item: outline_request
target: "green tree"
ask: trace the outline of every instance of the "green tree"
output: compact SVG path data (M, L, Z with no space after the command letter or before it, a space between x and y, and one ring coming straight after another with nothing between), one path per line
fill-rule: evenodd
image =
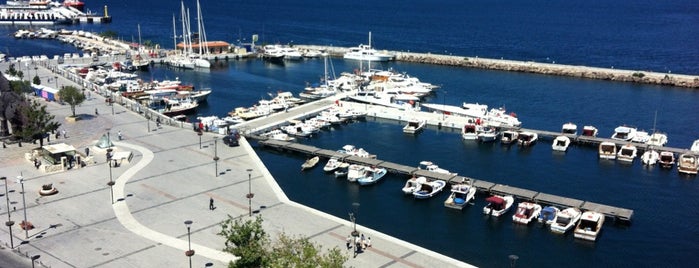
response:
M33 80L33 84L39 85L41 84L41 80L37 74L36 76L34 76Z
M18 128L14 133L23 141L39 139L40 143L40 146L43 146L43 138L45 138L47 133L58 129L61 124L54 121L55 116L51 114L46 110L46 106L41 104L38 101L34 100L30 102L26 101L22 101L18 110L19 114L17 121L12 124Z
M84 94L80 90L73 86L67 86L60 89L58 93L60 100L65 102L69 104L71 108L72 113L72 117L76 117L75 110L75 106L81 104L86 98Z
M234 219L230 217L222 223L222 231L218 234L226 238L224 251L231 253L238 257L238 260L229 264L229 268L246 267L318 267L329 268L340 267L349 258L336 247L323 254L322 247L309 241L308 238L288 236L284 233L280 234L275 243L271 243L268 236L262 227L262 216L257 216L255 220L248 220L244 222L240 219Z
M11 90L21 96L24 96L21 94L26 93L31 93L32 91L31 85L30 85L29 81L10 81L10 86Z

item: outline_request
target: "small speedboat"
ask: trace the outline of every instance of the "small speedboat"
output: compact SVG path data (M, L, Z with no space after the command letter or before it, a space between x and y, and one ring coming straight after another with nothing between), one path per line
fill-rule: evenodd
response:
M353 164L348 167L347 177L347 181L354 182L358 179L364 176L364 170L367 166L357 164Z
M424 129L426 122L425 120L413 119L409 121L408 121L406 125L403 128L403 132L409 134L416 134Z
M519 132L512 130L507 130L502 132L501 143L504 144L511 144L517 142L518 138Z
M637 155L637 147L630 143L625 145L620 148L617 154L617 159L620 161L629 162L633 162L633 161Z
M659 162L661 167L664 168L672 168L675 162L675 157L673 152L667 151L662 151L661 153L660 151L660 156L658 162Z
M483 214L490 215L498 217L506 213L514 203L514 197L510 195L505 196L493 195L493 196L486 198L487 205L483 209Z
M348 167L351 165L348 163L343 163L334 171L334 175L336 178L345 177L346 177L348 173Z
M468 203L475 198L476 188L471 184L473 183L468 183L464 181L464 182L459 183L452 185L451 189L451 193L448 198L444 202L444 206L450 208L458 209L461 210Z
M405 194L412 194L415 190L419 189L419 188L422 183L426 183L427 181L426 177L412 177L408 180L406 182L402 190Z
M555 233L563 234L574 227L581 217L582 213L578 208L571 207L563 210L557 213L556 219L552 224L551 222L550 230Z
M372 166L370 167L366 167L364 170L364 176L357 179L357 182L361 185L368 185L373 184L377 182L383 178L386 175L387 171L385 168L380 168Z
M467 140L477 140L478 136L477 135L477 130L479 127L474 123L467 123L462 129L462 139Z
M641 157L641 160L644 165L655 165L658 161L659 157L659 153L657 151L653 150L648 150L644 152Z
M486 142L495 142L500 135L500 131L497 128L489 126L484 126L486 127L481 127L478 132L477 135L478 140L485 143Z
M526 131L522 131L524 132L519 133L518 142L520 146L527 147L533 145L538 139L538 134L533 132Z
M699 153L699 139L698 139L693 142L691 148L690 146L690 151L697 153Z
M639 130L637 130L635 135L631 140L632 142L644 144L648 142L650 138L650 136L648 132L647 131Z
M552 149L555 151L559 151L563 152L567 151L568 148L571 142L570 140L571 139L566 136L560 135L562 136L557 136L554 140L552 144Z
M311 158L306 160L301 166L302 170L310 169L311 168L315 167L318 162L319 162L319 157L317 156L315 156Z
M615 133L612 135L611 139L623 141L630 141L635 137L637 130L636 128L624 126L620 126L615 129Z
M456 173L452 173L448 170L441 168L437 165L430 161L421 161L418 166L418 169L425 170L437 173L447 174L451 174L456 175Z
M698 171L698 157L691 153L685 153L680 155L678 160L677 162L678 168L678 172L690 175L696 175Z
M584 126L583 129L582 136L592 137L596 137L598 133L598 129L597 128L593 126L587 125L588 126Z
M662 147L666 145L668 141L667 136L667 135L663 133L656 132L652 134L651 133L650 137L646 143L646 144L651 146Z
M557 207L551 206L545 206L541 211L541 212L537 218L538 222L540 222L546 224L551 224L556 221L557 217L557 216L560 211Z
M574 237L577 238L591 241L595 241L599 235L605 219L604 215L600 213L592 211L583 212L580 220L574 231Z
M573 123L570 122L565 124L562 127L562 134L575 135L577 135L577 125Z
M424 199L429 198L433 196L442 191L445 186L446 186L446 182L441 180L431 180L433 181L428 181L424 183L421 183L419 187L412 193L415 198L420 199Z
M616 159L617 153L617 148L615 143L611 142L601 142L598 149L599 158L602 159L607 159L612 160Z
M339 168L343 163L339 158L335 157L331 157L326 164L323 169L326 172L332 172Z
M520 202L517 209L516 213L511 217L515 223L526 224L530 224L531 220L537 218L541 212L542 208L539 204L528 202Z

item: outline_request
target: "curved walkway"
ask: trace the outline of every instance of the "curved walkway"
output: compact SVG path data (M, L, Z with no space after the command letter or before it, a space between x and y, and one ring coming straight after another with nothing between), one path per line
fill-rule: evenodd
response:
M153 152L141 146L120 142L114 142L115 145L128 148L139 151L142 155L143 159L137 162L137 164L125 171L122 175L117 178L113 187L114 194L117 198L117 202L113 204L114 213L119 221L125 228L142 237L164 245L182 250L183 252L188 250L188 242L160 233L145 226L138 222L131 213L127 204L124 200L124 190L127 182L139 171L147 166L154 158ZM191 244L192 248L196 254L212 259L227 263L238 259L234 255L206 247L196 244Z

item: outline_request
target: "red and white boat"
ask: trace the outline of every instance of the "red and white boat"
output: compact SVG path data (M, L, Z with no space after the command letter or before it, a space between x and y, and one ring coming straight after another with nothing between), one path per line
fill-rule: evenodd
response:
M528 224L530 223L532 219L538 217L542 209L541 205L529 202L521 202L518 206L516 213L511 217L515 223Z
M64 0L63 5L67 7L72 7L81 11L84 11L84 2L82 2L78 0Z

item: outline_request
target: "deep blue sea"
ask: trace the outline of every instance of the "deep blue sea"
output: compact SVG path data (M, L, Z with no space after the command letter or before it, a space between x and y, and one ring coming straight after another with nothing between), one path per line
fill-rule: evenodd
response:
M456 131L432 128L414 137L403 135L400 122L368 119L325 132L301 142L328 149L338 149L345 144L355 144L385 160L411 165L427 159L463 176L636 210L631 226L618 225L608 220L596 244L573 239L572 235L555 235L537 225L515 226L508 215L497 220L481 215L484 196L479 194L474 205L460 212L442 207L447 192L427 200L413 200L399 191L407 178L391 174L376 186L363 187L326 175L319 168L303 173L297 172L305 156L258 150L261 158L291 199L339 217L347 218L354 202L359 203L358 223L474 265L486 267L508 267L510 254L519 255L518 267L694 267L699 261L699 216L692 210L699 206L699 184L696 178L677 175L676 169L645 168L637 161L630 165L598 160L595 148L573 146L566 154L553 153L547 140L529 149L463 142ZM305 44L352 46L366 42L371 30L374 46L381 49L461 55L689 74L699 74L699 4L692 0L665 1L629 0L545 1L541 0L519 1L283 1L202 1L208 39L248 43L253 34L259 34L262 43ZM525 127L558 131L565 122L598 126L601 136L610 137L614 128L625 123L650 131L657 111L657 129L669 133L669 146L687 148L699 135L699 96L697 90L668 87L394 62L377 67L392 68L442 86L427 102L458 104L464 101L484 103L494 107L503 106L518 114ZM145 79L175 79L215 90L198 113L223 116L237 106L248 106L278 89L299 93L307 82L317 82L323 73L323 60L310 60L278 66L256 60L232 61L203 72L181 71L157 67L141 76ZM107 25L79 25L70 28L98 31L113 30L126 40L136 40L139 23L142 37L172 48L172 16L179 13L178 1L87 1L87 7L99 12L106 3L115 22ZM17 40L8 35L17 28L0 27L0 51L11 56L41 54L52 55L78 51L57 41ZM332 65L336 73L358 69L358 63L333 58ZM193 0L185 3L194 8Z

